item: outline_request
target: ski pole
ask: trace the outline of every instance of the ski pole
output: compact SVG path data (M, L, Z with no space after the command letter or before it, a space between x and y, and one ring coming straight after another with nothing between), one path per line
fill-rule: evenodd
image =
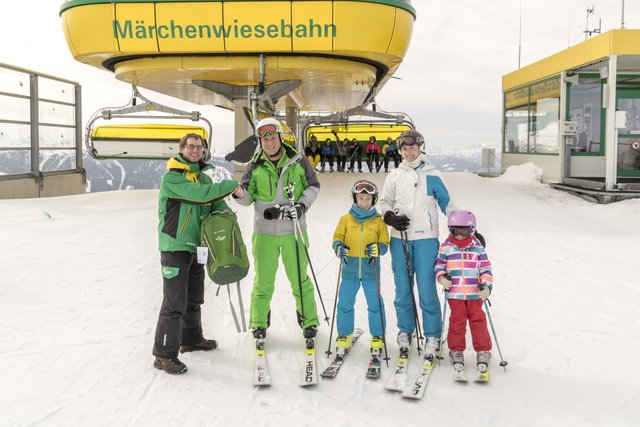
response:
M328 358L332 354L331 349L332 340L332 336L335 320L336 311L337 307L338 296L340 283L341 275L343 264L343 260L340 260L340 264L338 274L336 289L335 295L333 312L331 321L330 334L328 346L326 353Z
M298 284L300 296L301 320L300 324L302 328L306 318L304 310L303 295L302 288L301 269L300 264L299 241L297 236L294 232L294 236L296 248L297 272L298 280Z
M437 359L441 360L445 359L441 356L443 345L443 341L445 326L446 319L447 303L449 291L445 290L444 291L443 311L441 326L440 343L440 347L438 353L436 357Z
M325 317L324 319L329 326L329 319L323 300L313 266L308 250L308 246L305 239L300 225L299 224L299 220L294 220L294 226L299 234L302 241L302 245L305 251L307 258L308 264L310 268L314 282L321 304Z
M301 311L300 316L300 326L303 327L305 318L303 298L302 285L301 272L300 263L299 242L295 227L295 220L294 223L294 237L296 248L296 254L298 283L299 291L300 307ZM292 207L294 204L293 200L294 194L294 190L295 186L292 182L291 184L285 187L285 191L289 197L290 202Z
M487 315L492 331L494 338L494 339L500 358L501 361L499 365L504 368L504 369L506 373L506 367L509 363L503 359L499 344L497 338L494 326L490 312L489 308L490 304L489 300L485 298L484 304Z
M384 359L386 362L387 367L389 367L389 361L390 359L388 355L386 340L386 325L384 319L381 298L381 292L380 279L378 273L377 261L376 257L372 257L374 268L374 272L376 279L376 284L377 294L380 316L381 325L383 334L383 343L384 347L385 355Z
M411 298L414 315L414 319L416 324L417 349L419 355L421 350L420 343L424 338L422 335L414 292L413 291L413 277L411 264L409 250L408 237L406 231L401 231L401 237L408 277L408 285Z
M294 234L296 241L296 245L298 244L298 233L307 258L308 264L311 270L314 281L318 294L325 317L324 319L329 326L329 319L320 291L311 260L309 254L307 245L298 219L293 219L294 230ZM292 208L295 204L295 196L294 192L295 188L295 183L288 184L284 189L288 197ZM301 276L298 250L298 246L296 246L296 255L298 256L298 270L300 294L301 308L302 310L302 293Z

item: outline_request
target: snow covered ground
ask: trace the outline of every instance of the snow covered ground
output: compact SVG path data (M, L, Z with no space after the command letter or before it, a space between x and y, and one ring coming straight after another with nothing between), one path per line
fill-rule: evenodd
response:
M513 168L500 178L483 178L467 173L444 174L458 205L476 212L494 268L495 282L491 311L504 358L509 362L507 373L500 366L495 347L490 385L453 383L448 359L435 369L423 401L408 401L383 389L391 370L384 368L381 381L364 379L368 357L368 332L356 345L336 380L322 380L315 388L303 389L297 386L303 345L302 336L295 322L293 298L281 268L273 302L268 347L273 384L269 389L252 388L253 341L249 333L236 334L225 293L215 296L216 286L209 281L203 311L205 335L220 340L220 349L209 353L190 353L180 357L190 369L184 376L170 376L152 368L151 346L162 294L156 233L157 190L122 191L43 199L0 200L0 380L0 425L119 426L123 425L254 426L373 426L637 426L640 407L640 369L635 361L640 351L640 337L637 221L640 216L640 199L599 206L536 182L532 165ZM323 174L320 197L309 213L311 254L328 314L332 312L338 265L329 247L335 223L350 205L349 188L358 175ZM392 278L388 254L382 261L382 289L388 311L388 346L392 356L397 354ZM253 210L233 203L249 241ZM319 334L319 366L325 367L329 330L325 322ZM367 330L364 297L360 294L356 311L356 325ZM251 272L242 287L247 312L252 280ZM418 369L418 357L413 357L410 374ZM383 174L369 177L382 184ZM466 350L467 361L473 360L472 350Z

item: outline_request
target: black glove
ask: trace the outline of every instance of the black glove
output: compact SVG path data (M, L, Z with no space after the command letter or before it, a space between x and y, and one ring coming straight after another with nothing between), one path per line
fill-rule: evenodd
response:
M293 220L297 220L301 218L305 211L305 206L300 204L296 204L292 206L283 207L284 209L284 214L286 218Z
M391 211L387 211L383 218L385 223L399 231L405 231L408 229L410 222L409 218L405 215L397 215Z
M283 207L277 206L276 204L276 206L265 209L264 214L264 219L269 220L279 220L284 218L285 213Z

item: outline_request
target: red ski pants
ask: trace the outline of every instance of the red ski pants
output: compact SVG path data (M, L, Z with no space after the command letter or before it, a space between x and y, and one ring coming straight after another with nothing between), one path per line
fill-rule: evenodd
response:
M466 347L466 329L467 321L469 322L474 351L490 351L492 347L491 339L488 331L485 313L482 308L483 300L465 300L449 299L448 301L451 311L449 322L449 327L447 340L449 348L454 351L464 351Z

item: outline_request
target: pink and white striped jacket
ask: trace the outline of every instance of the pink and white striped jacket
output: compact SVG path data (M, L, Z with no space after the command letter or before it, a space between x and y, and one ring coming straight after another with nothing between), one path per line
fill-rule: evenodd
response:
M447 295L449 299L455 299L470 300L479 299L479 284L485 284L491 289L493 284L492 267L484 248L475 236L467 247L459 248L454 242L454 238L450 235L440 246L435 265L436 280L443 274L448 273L451 277L452 284Z

